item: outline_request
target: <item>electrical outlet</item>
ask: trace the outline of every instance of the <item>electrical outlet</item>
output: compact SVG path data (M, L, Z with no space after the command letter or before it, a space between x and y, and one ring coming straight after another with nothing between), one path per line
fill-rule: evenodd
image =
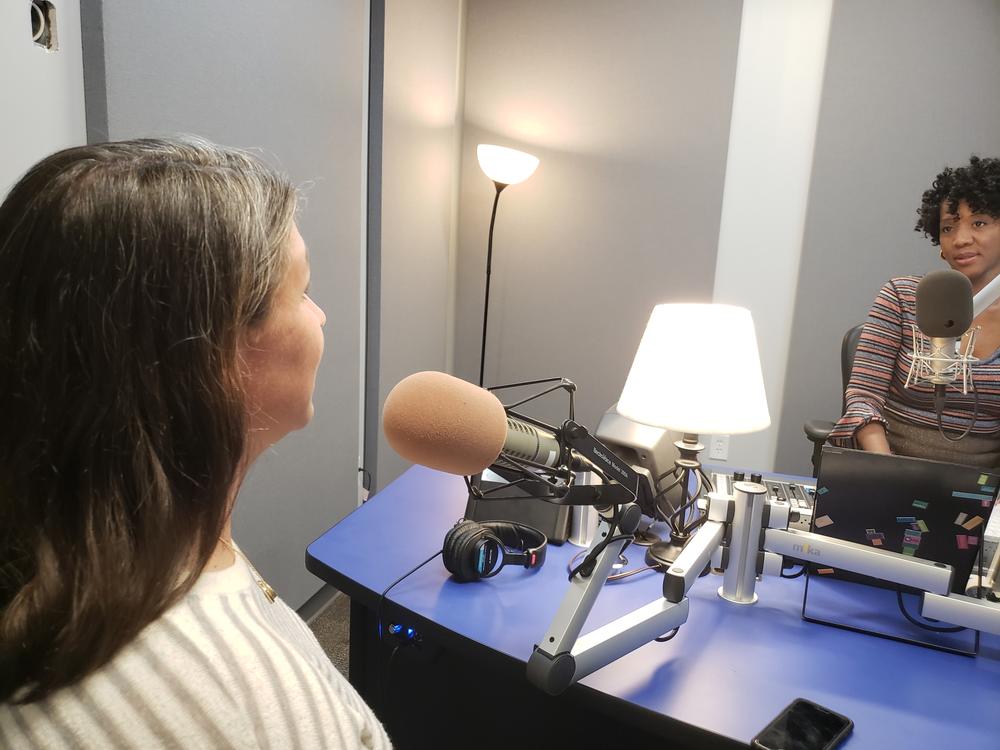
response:
M721 434L711 436L709 448L709 455L711 459L725 461L728 459L730 434Z
M56 21L56 8L47 0L32 0L30 5L31 35L34 44L47 50L55 52L59 49Z

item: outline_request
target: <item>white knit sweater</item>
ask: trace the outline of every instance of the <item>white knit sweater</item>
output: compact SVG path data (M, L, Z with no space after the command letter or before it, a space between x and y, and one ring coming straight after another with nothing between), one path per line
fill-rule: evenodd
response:
M392 747L382 725L344 677L334 668L306 624L280 598L271 604L256 584L246 563L239 559L225 570L203 574L188 595L147 628L109 663L74 686L58 691L45 700L24 706L0 704L0 748L360 748L386 749Z

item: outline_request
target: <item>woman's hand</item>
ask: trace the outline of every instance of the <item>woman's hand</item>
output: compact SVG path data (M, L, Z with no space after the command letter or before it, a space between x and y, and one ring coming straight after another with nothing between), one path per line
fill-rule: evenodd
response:
M859 444L863 450L876 453L891 454L892 452L889 445L885 428L881 423L871 422L857 431L856 438Z

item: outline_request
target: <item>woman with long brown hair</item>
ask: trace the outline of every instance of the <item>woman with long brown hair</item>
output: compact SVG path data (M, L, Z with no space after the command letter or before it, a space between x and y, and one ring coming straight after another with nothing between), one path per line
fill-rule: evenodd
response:
M68 149L42 160L15 185L0 207L0 747L386 747L390 744L378 720L329 661L303 622L271 590L230 539L230 518L241 481L257 455L312 418L312 390L322 351L324 315L308 296L309 258L295 223L296 192L286 179L245 153L190 139L119 142Z

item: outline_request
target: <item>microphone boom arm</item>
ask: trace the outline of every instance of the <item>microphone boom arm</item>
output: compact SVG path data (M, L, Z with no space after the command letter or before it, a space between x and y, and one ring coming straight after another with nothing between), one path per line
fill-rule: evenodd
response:
M737 482L733 494L711 493L705 521L673 564L666 569L660 597L584 635L579 635L615 560L627 541L622 536L638 519L637 506L625 506L629 513L616 513L610 508L603 508L597 534L590 548L596 559L587 575L574 575L548 630L527 659L527 680L551 695L559 695L580 679L686 622L689 612L688 592L709 565L724 572L719 594L723 599L740 604L756 603L755 583L760 575L780 575L784 558L829 565L916 589L922 593L921 610L922 617L1000 635L1000 604L951 592L952 567L815 533L788 529L791 509L787 501L766 499L766 487L757 483Z
M502 453L490 468L508 482L483 489L481 475L465 478L470 494L480 500L490 500L492 495L502 500L516 499L509 494L510 487L524 487L528 493L520 499L540 499L553 504L592 506L625 505L636 501L641 485L640 475L626 463L617 458L611 449L592 435L574 419L575 410L574 399L576 384L565 378L547 378L491 387L490 392L536 385L553 384L537 393L503 406L508 416L553 433L560 447L560 454L555 467ZM557 390L566 390L569 400L568 417L560 429L513 409ZM603 479L604 484L582 485L576 483L576 472L592 471Z

